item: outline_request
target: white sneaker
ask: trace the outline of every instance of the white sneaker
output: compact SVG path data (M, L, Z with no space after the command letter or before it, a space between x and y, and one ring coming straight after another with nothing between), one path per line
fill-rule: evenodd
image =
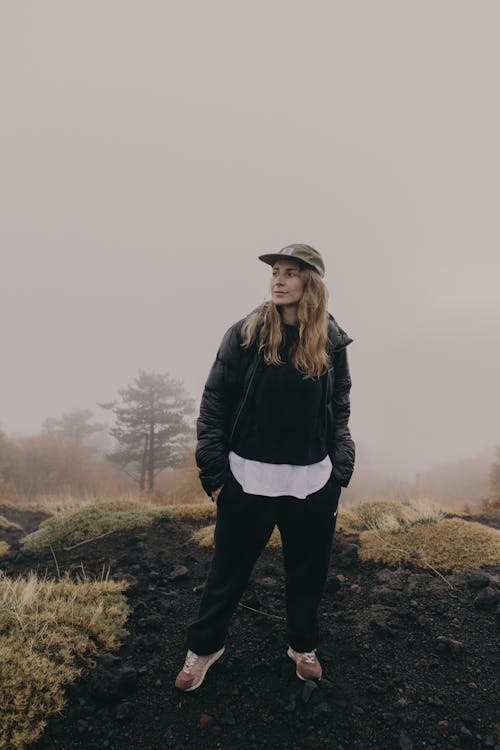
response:
M218 660L225 651L225 647L216 652L205 656L199 655L188 649L183 669L178 673L175 683L175 687L183 691L191 691L197 688L201 685L210 666Z

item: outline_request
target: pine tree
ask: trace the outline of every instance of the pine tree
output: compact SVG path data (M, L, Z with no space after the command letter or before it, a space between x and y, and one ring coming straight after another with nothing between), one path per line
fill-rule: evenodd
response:
M194 413L194 401L188 395L181 381L173 379L167 374L157 374L140 370L132 385L118 391L122 403L115 402L98 404L114 414L116 425L109 431L117 442L117 450L107 454L107 458L120 466L138 483L141 490L153 491L156 474L168 467L177 468L184 462L186 446L193 440L193 427L187 418Z

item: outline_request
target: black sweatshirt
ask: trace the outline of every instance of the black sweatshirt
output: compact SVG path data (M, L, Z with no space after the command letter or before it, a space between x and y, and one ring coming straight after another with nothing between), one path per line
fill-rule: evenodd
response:
M308 465L321 461L328 453L326 435L318 433L318 426L325 422L320 418L322 409L324 409L325 377L304 379L302 374L294 368L291 359L298 336L297 326L284 325L284 341L280 349L280 359L286 363L278 366L271 365L265 366L258 384L242 419L234 451L243 458L276 464Z

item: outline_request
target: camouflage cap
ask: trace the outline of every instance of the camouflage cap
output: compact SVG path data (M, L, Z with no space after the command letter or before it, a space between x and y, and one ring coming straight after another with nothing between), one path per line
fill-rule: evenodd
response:
M323 279L325 272L324 262L319 252L310 246L305 244L291 244L283 248L277 253L266 254L258 256L260 260L272 266L277 261L287 257L296 261L300 264L306 267L315 270Z

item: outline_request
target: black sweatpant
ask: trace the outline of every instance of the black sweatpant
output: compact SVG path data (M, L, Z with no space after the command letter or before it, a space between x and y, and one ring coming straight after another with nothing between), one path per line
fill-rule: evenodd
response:
M254 565L276 525L281 533L286 582L287 639L290 646L297 652L313 651L318 645L318 609L327 577L341 487L332 475L324 487L304 499L285 496L276 498L247 494L232 475L223 488L218 498L215 537L215 549L201 601L198 618L188 626L187 647L199 655L207 655L219 650L224 644L230 620L244 591Z

